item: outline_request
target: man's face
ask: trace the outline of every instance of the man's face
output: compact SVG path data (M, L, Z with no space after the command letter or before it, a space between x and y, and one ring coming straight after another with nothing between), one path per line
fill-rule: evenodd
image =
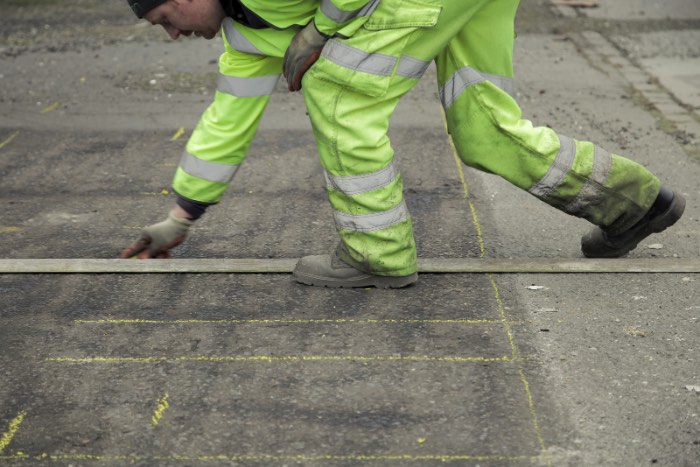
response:
M145 14L143 18L155 25L161 25L172 39L176 39L181 35L189 36L193 33L197 36L211 39L215 37L219 30L225 14L218 0L169 0Z

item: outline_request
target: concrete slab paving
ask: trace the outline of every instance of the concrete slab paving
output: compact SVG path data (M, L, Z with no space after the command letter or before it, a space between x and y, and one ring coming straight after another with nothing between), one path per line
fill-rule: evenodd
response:
M662 85L669 89L678 100L695 110L700 110L700 58L688 59L681 59L655 58L642 61L642 65L654 75L658 78Z
M696 147L700 144L700 70L700 30L684 30L682 31L660 31L643 34L635 34L631 36L617 35L611 37L612 42L626 55L631 59L648 78L647 89L657 85L663 92L659 93L659 89L647 93L644 86L638 87L665 118L675 126L683 138Z
M580 10L587 16L594 18L617 20L683 19L700 19L700 5L694 0L673 0L669 1L655 0L641 0L625 1L601 0L596 8L586 8Z

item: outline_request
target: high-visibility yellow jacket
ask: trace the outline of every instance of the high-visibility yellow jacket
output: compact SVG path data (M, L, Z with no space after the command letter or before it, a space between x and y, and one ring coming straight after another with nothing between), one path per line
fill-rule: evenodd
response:
M343 28L359 18L365 18L378 6L379 0L287 0L283 1L257 0L222 0L222 4L227 13L235 20L246 23L246 13L251 12L269 27L280 30L307 25L313 19L319 31L329 36L334 35Z
M228 16L222 23L222 33L225 49L219 60L219 81L214 100L202 116L189 141L173 181L173 189L179 196L178 203L188 211L203 211L205 207L220 200L247 154L270 95L274 92L282 70L282 58L290 42L299 29L313 21L320 32L329 36L348 37L358 30L381 0L287 0L283 1L257 0L220 0Z

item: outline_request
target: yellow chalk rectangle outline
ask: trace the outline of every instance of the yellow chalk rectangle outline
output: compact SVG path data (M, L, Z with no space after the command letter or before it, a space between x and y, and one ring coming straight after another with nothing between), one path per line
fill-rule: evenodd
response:
M342 455L325 454L317 455L270 455L266 454L248 455L176 455L159 456L137 455L106 455L84 454L54 454L44 453L36 455L22 454L8 456L0 456L0 460L53 461L101 461L105 462L124 461L132 463L137 462L199 462L210 461L261 462L266 461L270 462L293 461L299 462L340 461L386 461L399 460L408 462L423 461L440 461L444 462L459 461L493 461L510 462L528 460L532 462L540 459L540 455L507 455L433 454L420 455L398 454L374 455L370 454Z
M172 363L193 362L223 363L246 362L264 362L268 363L283 362L451 362L456 363L467 362L490 363L501 363L530 361L530 359L520 357L516 359L510 356L485 357L481 356L336 356L332 355L308 356L271 356L267 355L251 356L203 356L152 356L130 357L95 356L91 357L50 357L45 360L49 362L82 364L87 363L153 363L168 362Z
M460 319L368 319L361 320L357 319L235 319L213 320L187 319L163 320L137 319L97 319L95 320L75 320L75 324L112 325L140 324L149 325L147 324L165 325L194 324L257 324L261 325L278 324L355 324L359 325L388 324L473 324L499 325L503 324L501 320L494 320L484 319L480 320Z

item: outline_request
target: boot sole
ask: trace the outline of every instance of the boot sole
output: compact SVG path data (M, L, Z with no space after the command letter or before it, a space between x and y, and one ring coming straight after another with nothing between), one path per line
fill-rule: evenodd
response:
M669 208L663 213L655 218L633 235L626 241L622 241L623 245L618 248L602 252L588 252L584 251L584 256L591 258L615 258L623 256L636 248L640 242L653 233L660 233L677 222L683 215L686 203L685 198L676 192Z
M379 276L369 275L350 280L346 279L331 279L327 277L316 276L311 274L301 273L294 271L293 276L296 281L303 284L312 286L332 288L354 288L375 287L381 289L403 288L417 281L418 277L417 273L405 276Z

